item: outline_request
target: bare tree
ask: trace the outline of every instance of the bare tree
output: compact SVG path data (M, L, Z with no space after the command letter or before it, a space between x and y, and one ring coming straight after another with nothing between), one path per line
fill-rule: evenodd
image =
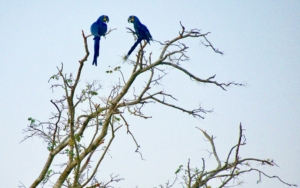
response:
M155 85L159 84L166 74L167 67L172 67L189 77L194 81L206 84L212 84L224 90L229 86L233 85L238 86L243 86L243 84L233 82L223 83L215 80L216 74L207 78L202 78L183 68L180 63L190 59L186 54L188 47L183 43L187 38L196 39L201 38L205 46L209 47L216 53L223 54L211 44L207 37L210 33L201 33L199 29L186 30L184 26L180 23L181 29L178 36L171 40L163 42L156 41L162 46L159 56L156 60L152 60L152 53L147 53L145 50L147 43L141 44L136 56L134 60L127 61L132 67L132 71L129 77L125 77L120 67L116 67L106 72L118 72L120 76L119 82L113 86L107 97L98 97L101 87L100 83L96 81L89 82L82 88L79 87L82 72L86 61L90 54L88 48L87 41L88 37L82 32L85 54L79 62L77 74L65 73L63 64L57 68L57 73L50 77L52 91L59 89L64 93L62 98L50 101L55 109L48 121L44 122L31 117L28 119L30 123L24 131L26 134L24 140L31 137L38 137L43 139L48 145L49 154L42 170L30 187L49 185L56 188L63 187L111 187L111 183L124 180L117 175L112 174L107 182L101 182L97 180L97 172L101 163L106 155L115 137L115 133L123 126L126 126L127 133L131 135L133 140L137 147L137 152L139 152L139 145L129 128L129 124L126 118L129 114L146 119L151 116L143 114L142 110L148 103L157 103L175 109L182 111L196 118L203 118L203 114L211 112L200 107L193 109L188 109L178 106L166 101L168 99L177 100L172 94L162 91L156 91L151 88ZM232 163L228 162L222 166L218 160L218 167L215 171L205 172L204 168L201 174L197 172L194 177L186 176L191 179L186 187L199 187L205 185L211 179L217 176L220 169L232 172L236 172L237 166L248 161L241 161L238 157L238 149L243 142L239 141L238 145L232 149L236 148L236 161ZM147 75L148 77L143 87L138 93L133 85L138 77L142 75ZM59 164L61 171L55 170L54 160L61 155L66 157L65 163ZM229 181L243 171L239 171L233 175L227 175ZM263 162L270 165L274 162L255 159L259 162ZM213 138L207 137L213 146ZM92 131L92 136L85 136L91 133ZM111 30L106 34L110 34ZM191 172L191 169L186 171Z
M278 180L282 183L288 186L293 186L297 187L297 185L288 183L284 181L279 177L275 175L271 176L267 174L258 168L252 166L261 166L265 165L270 166L277 166L277 164L271 159L245 158L241 158L240 153L240 148L246 145L246 138L243 132L242 126L240 123L239 130L239 134L237 144L232 147L229 151L225 160L220 160L214 141L215 137L213 136L209 136L207 132L197 127L196 128L200 130L211 146L211 150L210 155L214 156L217 166L211 170L207 169L204 158L202 158L202 169L192 168L190 164L190 160L188 160L187 166L180 165L175 173L176 177L173 182L169 182L165 183L165 186L161 185L160 184L160 188L169 188L173 187L178 180L177 175L182 173L182 181L180 182L184 187L191 188L211 188L210 181L213 180L219 180L220 182L218 188L227 187L232 187L244 184L243 183L243 180L240 180L240 175L252 172L258 172L258 179L257 183L260 183L262 180L262 176L269 178L273 178Z

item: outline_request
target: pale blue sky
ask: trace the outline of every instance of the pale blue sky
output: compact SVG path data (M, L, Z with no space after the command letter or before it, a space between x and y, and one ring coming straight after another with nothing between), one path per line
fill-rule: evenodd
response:
M145 161L140 160L140 156L134 152L135 146L124 128L120 130L112 146L110 156L106 157L99 173L99 180L108 180L110 173L120 174L126 180L118 183L115 187L153 187L173 179L176 168L181 164L185 165L190 157L192 165L201 167L203 157L211 168L215 166L214 161L205 150L210 148L199 131L195 127L199 127L217 137L216 144L220 157L224 159L231 146L237 142L238 126L241 121L247 138L247 145L241 150L241 157L273 158L280 167L262 168L271 175L279 175L283 180L300 185L299 144L300 120L300 1L295 0L281 1L219 1L215 3L204 1L180 1L176 0L152 1L93 1L83 2L65 1L61 2L45 1L6 1L0 0L0 61L1 65L0 74L1 83L0 108L2 123L0 127L0 162L0 181L2 187L17 187L19 180L28 187L39 174L47 155L46 143L36 138L19 144L23 137L22 129L26 128L28 116L41 120L47 120L54 108L49 101L60 96L60 92L52 93L47 79L56 72L56 68L63 61L66 72L73 72L77 69L78 61L84 55L81 29L88 35L90 26L102 13L110 17L108 28L118 28L102 40L98 67L92 66L92 58L86 63L82 76L82 83L95 79L101 81L104 89L100 96L104 96L118 79L118 75L108 75L104 72L111 66L121 66L125 76L129 74L131 66L122 62L121 57L127 52L134 42L132 36L126 33L126 27L132 27L127 21L128 15L136 15L149 29L154 39L164 41L176 37L180 29L179 20L187 29L198 28L203 32L212 32L208 37L215 46L226 54L223 56L213 53L211 49L204 47L199 40L190 40L186 42L190 47L188 54L191 60L181 65L203 79L216 74L216 79L223 82L232 81L247 83L247 87L230 87L226 92L212 85L197 84L177 71L171 69L163 82L165 91L172 94L180 101L175 104L188 108L194 108L200 104L207 109L214 109L213 113L205 115L205 120L198 120L181 112L158 105L150 105L145 110L145 114L153 116L150 120L129 117L131 129L139 142ZM260 187L286 187L278 181L264 178L261 184L256 184L258 174L243 175L245 188ZM156 42L146 48L155 58L161 48ZM138 80L136 87L142 87L143 80ZM89 37L89 46L92 50L93 39Z

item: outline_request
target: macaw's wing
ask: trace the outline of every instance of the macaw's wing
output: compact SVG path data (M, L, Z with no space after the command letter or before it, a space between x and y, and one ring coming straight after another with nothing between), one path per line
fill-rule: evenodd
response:
M145 39L147 40L148 44L151 39L152 41L152 37L148 29L145 25L142 24L143 28L142 26L143 30L143 32L145 36Z
M97 36L104 36L107 31L107 26L106 24L101 22L102 23L96 22L92 24L91 27L91 31L92 35Z
M96 22L94 22L91 26L90 30L92 35L97 36L98 36L98 23Z
M106 34L107 30L107 24L106 24L102 22L99 24L98 31L98 35L100 36L104 36Z
M152 37L147 27L144 25L140 23L136 23L134 26L135 29L138 36L138 38L139 38L146 40L149 44L150 40L152 40Z

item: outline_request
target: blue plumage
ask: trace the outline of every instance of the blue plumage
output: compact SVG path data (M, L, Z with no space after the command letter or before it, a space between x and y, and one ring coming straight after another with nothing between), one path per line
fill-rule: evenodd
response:
M97 66L97 59L99 55L100 45L100 40L101 36L105 36L105 35L107 31L107 24L105 22L109 23L109 17L105 15L103 15L99 17L97 21L92 24L90 29L92 34L93 36L94 34L94 52L93 65Z
M147 27L139 21L139 19L135 16L129 16L128 21L128 22L133 23L135 31L136 34L138 38L137 40L131 48L127 54L125 58L126 60L129 57L132 52L136 47L142 40L146 40L150 45L150 40L153 40L151 35Z

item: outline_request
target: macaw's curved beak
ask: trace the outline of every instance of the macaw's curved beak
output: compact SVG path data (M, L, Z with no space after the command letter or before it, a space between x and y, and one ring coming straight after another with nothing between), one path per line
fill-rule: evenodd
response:
M109 17L107 16L105 16L103 20L103 21L108 23L109 21Z
M128 19L129 24L130 23L133 23L134 21L134 17L132 16L131 15Z

